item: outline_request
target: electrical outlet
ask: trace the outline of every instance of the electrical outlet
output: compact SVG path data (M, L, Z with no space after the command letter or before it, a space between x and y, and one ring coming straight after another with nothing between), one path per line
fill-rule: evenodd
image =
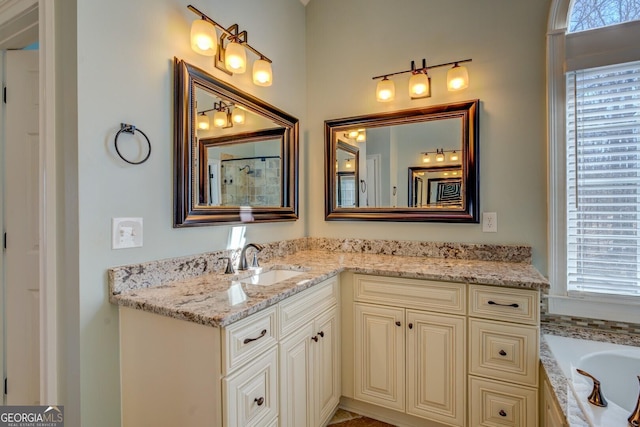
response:
M482 232L497 232L497 212L483 212L482 227Z
M143 218L112 218L112 249L119 249L137 247L143 247Z

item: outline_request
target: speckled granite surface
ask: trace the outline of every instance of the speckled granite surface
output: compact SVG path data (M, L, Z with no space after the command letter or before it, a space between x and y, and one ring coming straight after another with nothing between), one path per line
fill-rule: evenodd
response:
M263 269L283 267L304 270L302 275L267 287L238 283L233 283L251 274L246 272L232 276L221 274L222 262L216 260L223 252L154 263L117 267L109 270L110 298L112 303L211 326L225 326L295 294L345 270L369 274L389 275L403 277L536 289L548 288L548 281L528 263L449 258L426 258L422 256L403 256L356 252L339 252L323 250L300 250L300 245L286 244L280 250L269 247L260 253Z
M563 325L556 326L549 324L542 324L541 329L540 352L540 360L553 388L559 403L571 427L588 427L588 424L570 388L569 382L556 361L544 338L544 334L548 334L581 339L627 345L640 346L640 335L600 331L594 329L588 328L567 327Z

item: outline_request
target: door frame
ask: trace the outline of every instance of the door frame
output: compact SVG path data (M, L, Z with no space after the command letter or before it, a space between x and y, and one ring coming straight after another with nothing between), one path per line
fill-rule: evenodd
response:
M40 300L40 401L44 404L58 404L58 333L57 310L57 259L56 255L57 237L57 201L55 140L56 124L55 104L56 100L55 85L55 13L56 1L48 0L6 0L0 3L0 28L4 29L11 28L16 34L34 25L33 21L24 23L21 28L16 28L16 19L24 15L25 11L37 4L38 12L37 20L39 47L39 109L40 149L39 180L40 184L39 203L40 265L40 277L39 282Z

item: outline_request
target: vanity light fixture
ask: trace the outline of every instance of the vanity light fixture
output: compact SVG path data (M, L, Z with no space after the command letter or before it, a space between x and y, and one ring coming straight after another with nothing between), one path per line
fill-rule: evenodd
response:
M422 163L431 163L434 158L436 162L440 163L446 161L445 153L451 153L449 156L449 161L454 162L459 161L459 156L456 150L445 150L442 148L437 148L436 151L428 152L421 152L422 158ZM433 157L430 155L434 155Z
M393 100L395 95L395 86L392 80L388 80L390 76L408 73L412 73L409 83L409 94L412 99L419 99L431 96L431 79L428 74L428 70L441 67L454 65L447 73L447 86L449 91L454 91L467 88L469 84L468 70L459 64L473 61L471 59L467 59L435 65L427 66L426 59L422 59L422 68L415 68L415 61L411 61L411 69L372 77L373 80L382 79L378 82L376 90L376 99L380 102L387 102Z
M198 130L208 130L210 127L210 122L208 117L204 111L197 116L197 126Z
M345 133L343 134L345 138L351 139L356 141L357 142L366 142L366 129L360 128L362 129L355 129L349 130Z
M246 30L240 32L238 23L226 28L213 20L192 5L187 5L188 9L200 17L200 19L195 20L191 28L191 45L193 50L201 55L214 56L214 66L230 75L234 73L245 73L247 65L247 58L246 51L249 50L260 58L253 63L253 83L259 86L271 86L273 78L271 60L247 43L248 35ZM221 35L216 43L217 36L216 29L220 29Z

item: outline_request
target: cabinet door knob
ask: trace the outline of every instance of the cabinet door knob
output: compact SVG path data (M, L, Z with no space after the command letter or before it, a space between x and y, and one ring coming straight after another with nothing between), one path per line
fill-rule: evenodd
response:
M504 356L508 355L507 354L505 350L501 349L499 352L499 355Z
M408 325L409 329L413 329L413 323L409 323Z
M256 398L255 397L254 402L256 402L258 406L259 406L263 405L264 401L264 398L262 397L258 398Z
M267 334L267 330L265 329L263 329L258 337L254 338L248 338L244 339L243 344L247 344L251 342L255 341L263 337Z
M321 332L318 332L318 334L320 337L324 337L324 335L325 335L323 331L319 331Z
M318 336L316 336L318 335L314 336L311 338L314 342L318 342Z
M503 417L506 417L507 415L507 413L503 410L502 409L499 411L499 415Z
M401 322L399 321L397 321L395 322L396 326L401 326Z

